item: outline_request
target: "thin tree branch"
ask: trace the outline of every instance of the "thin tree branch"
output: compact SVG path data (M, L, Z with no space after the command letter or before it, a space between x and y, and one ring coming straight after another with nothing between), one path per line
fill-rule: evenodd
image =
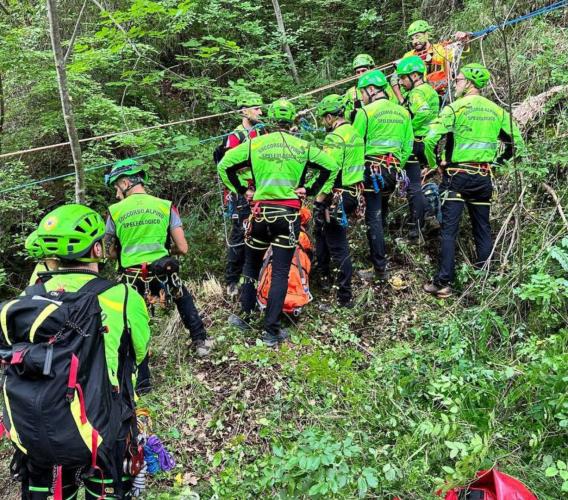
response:
M568 221L564 212L563 208L561 204L558 196L556 192L551 186L544 182L542 182L541 185L550 195L555 203L558 210L559 214L567 229L568 229Z
M65 64L66 64L69 57L73 49L74 43L79 31L80 27L81 20L87 4L88 0L84 0L83 4L78 15L74 30L70 39L68 48L63 60Z

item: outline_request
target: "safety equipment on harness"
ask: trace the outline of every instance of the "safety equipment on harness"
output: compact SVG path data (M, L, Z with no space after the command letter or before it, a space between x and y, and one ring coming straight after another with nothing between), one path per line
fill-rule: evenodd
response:
M40 244L37 230L35 230L26 238L24 246L26 250L31 257L35 259L40 259L44 257L44 252Z
M77 260L88 262L95 259L82 258L90 252L92 246L103 238L105 233L105 224L101 216L89 207L77 204L70 204L59 207L45 216L41 221L37 230L38 243L42 247L45 257L55 257L65 260Z
M102 468L111 471L116 484L120 483L122 460L118 464L115 452L118 441L124 438L124 422L129 423L134 413L134 395L131 375L134 369L134 362L129 335L126 329L118 355L120 360L119 387L112 387L109 377L103 336L106 330L102 323L102 312L97 296L118 285L96 276L76 292L61 290L47 292L44 283L59 271L42 275L42 283L26 288L24 295L0 305L1 326L0 349L12 351L4 385L4 420L14 447L31 458L38 467L55 468L55 499L61 499L61 467L86 468L88 477L102 477ZM129 291L125 286L124 312ZM135 434L137 430L130 425L130 433ZM124 316L125 329L128 323Z
M137 176L141 179L139 183L143 183L147 182L147 173L143 165L136 160L132 159L127 159L116 162L113 166L109 174L105 174L105 183L107 186L111 186L122 177L130 177Z
M345 97L338 94L330 94L320 101L317 107L316 112L319 117L322 117L328 114L336 115L342 114L345 108L346 104Z
M420 56L414 55L402 59L398 64L396 68L396 74L399 76L409 75L413 73L418 73L422 75L426 73L426 66L424 62Z
M390 153L386 155L373 156L366 160L366 164L370 171L370 176L373 186L373 192L378 193L385 188L385 181L381 171L384 169L388 172L395 168L398 173L399 161Z
M432 182L430 182L423 185L421 189L428 203L429 212L433 216L441 223L442 221L442 216L440 196L438 185Z
M490 73L485 66L478 63L471 63L463 67L462 67L460 71L468 81L472 82L476 88L481 89L486 86L490 79Z
M417 20L410 24L407 30L408 37L412 37L414 35L418 33L428 33L432 31L432 27L427 21L423 20Z
M258 94L253 92L245 92L237 98L237 108L246 108L259 107L263 105L262 97Z
M176 258L169 256L165 256L149 264L145 263L138 267L124 269L121 278L125 280L128 284L132 285L137 281L141 281L144 285L144 291L143 296L152 314L155 312L154 307L157 304L165 308L172 306L172 301L181 297L183 293L182 289L183 283L179 275L179 262ZM153 294L150 285L152 281L157 281L160 286L159 296Z
M380 89L385 89L388 85L388 81L386 77L382 71L377 69L365 73L358 79L357 88L360 89L366 88L370 86L373 86Z
M271 104L268 110L268 119L276 122L280 122L293 123L296 116L296 108L291 102L284 99L279 99Z
M408 188L410 185L410 180L407 175L405 170L397 171L396 176L396 180L398 192L399 197L403 198L406 197Z
M353 60L352 65L352 69L355 70L362 67L372 68L375 66L375 62L372 56L371 56L367 54L358 54Z

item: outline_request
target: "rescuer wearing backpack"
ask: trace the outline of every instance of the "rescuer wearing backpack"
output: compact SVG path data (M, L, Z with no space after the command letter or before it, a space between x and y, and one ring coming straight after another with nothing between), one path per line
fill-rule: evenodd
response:
M398 177L404 168L412 151L413 141L412 123L408 111L398 104L389 101L385 90L388 84L386 77L381 70L373 70L362 75L357 86L361 90L364 107L358 110L353 126L365 142L365 166L364 179L366 208L365 217L372 269L358 272L365 279L370 279L375 275L380 282L388 279L387 263L384 236L384 225L387 217L389 197L394 190Z
M227 204L227 211L232 221L231 232L228 239L228 245L227 264L225 274L228 296L232 298L237 296L238 290L238 285L244 263L245 254L244 245L244 224L250 214L250 208L247 198L228 188L224 194L224 199ZM217 165L227 151L259 135L267 133L260 119L263 113L261 108L263 104L261 96L252 92L244 92L237 98L237 106L241 111L242 119L241 123L214 152L214 160ZM249 170L240 172L239 178L243 186L248 187L252 185L252 178Z
M324 203L314 202L314 210L317 266L324 281L331 281L330 260L337 275L337 294L339 305L343 307L352 307L352 264L347 237L347 216L364 209L364 197L365 146L362 138L350 123L346 121L343 115L345 108L345 98L336 94L327 95L318 105L316 112L328 132L322 149L334 159L340 168L335 182L333 196Z
M37 239L43 257L59 259L59 269L40 274L38 284L30 287L18 298L0 305L0 350L10 361L3 386L4 406L4 421L16 451L11 470L22 482L22 498L34 500L74 498L81 483L85 484L87 500L99 498L124 498L129 494L131 478L137 475L143 463L142 449L138 447L132 379L137 365L145 358L150 337L146 307L141 297L131 287L99 278L98 263L103 257L104 222L98 213L83 205L72 204L59 207L44 217L37 230Z
M410 210L410 227L408 235L408 242L412 244L420 243L421 238L421 232L428 203L422 189L421 180L421 170L428 165L424 152L423 139L428 130L428 124L437 117L439 110L439 98L432 86L424 81L426 66L422 59L417 56L409 56L399 62L396 69L399 80L407 92L403 105L409 112L411 117L414 136L413 152L404 169L408 180L407 196Z
M443 171L443 178L440 188L442 203L440 267L432 283L424 285L424 290L440 298L449 297L452 293L451 284L455 276L455 249L461 216L466 205L470 216L477 255L475 266L481 268L487 263L492 250L492 242L489 216L493 186L493 167L513 157L516 151L524 151L524 142L516 125L511 128L511 118L508 112L480 94L490 79L490 73L484 66L474 63L463 67L456 80L456 101L444 107L438 118L431 123L424 140L426 155L432 169L439 165ZM444 136L446 140L445 155L438 150L438 145ZM502 154L498 156L501 141L506 146Z
M106 225L105 245L109 257L118 260L120 273L123 281L133 285L150 304L156 301L167 302L172 299L179 312L184 325L189 330L194 348L198 356L203 357L209 354L213 344L212 339L208 339L206 331L191 294L179 278L179 262L170 255L174 254L185 255L189 249L178 211L171 202L147 194L144 187L147 177L144 167L135 160L127 159L116 163L106 178L107 185L116 187L116 197L121 201L109 207L109 215ZM150 391L150 377L147 359L140 368L138 391Z
M245 263L243 271L244 282L241 292L241 310L248 317L256 306L256 286L266 250L272 245L272 280L265 314L263 340L267 346L274 346L286 340L288 334L281 328L279 319L287 290L288 277L291 263L297 243L300 226L299 212L301 205L300 196L317 194L320 201L331 191L337 172L337 166L333 159L316 147L301 139L290 134L296 113L295 107L288 101L281 99L273 103L268 110L269 133L255 138L228 151L218 166L218 172L225 185L252 199L252 213L246 236ZM250 167L256 191L248 190L239 182L238 171ZM317 180L309 189L304 186L308 167L320 171ZM233 315L229 322L241 328L248 328L247 322Z

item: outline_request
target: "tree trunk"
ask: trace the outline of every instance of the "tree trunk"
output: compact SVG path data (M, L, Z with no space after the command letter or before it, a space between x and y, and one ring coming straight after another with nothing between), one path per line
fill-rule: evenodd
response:
M287 41L286 33L282 15L280 7L278 0L272 0L272 2L277 22L278 28L280 32L282 39L282 46L288 58L291 71L294 80L296 84L300 84L299 78L294 59Z
M3 143L4 122L5 120L5 101L4 97L3 82L2 75L0 72L0 152L1 154Z
M57 74L59 90L64 118L70 145L76 174L75 187L75 199L77 203L85 203L85 175L82 161L81 150L77 130L75 124L71 100L68 89L66 69L63 51L61 45L59 22L57 14L57 9L56 0L46 0L49 23L50 33Z

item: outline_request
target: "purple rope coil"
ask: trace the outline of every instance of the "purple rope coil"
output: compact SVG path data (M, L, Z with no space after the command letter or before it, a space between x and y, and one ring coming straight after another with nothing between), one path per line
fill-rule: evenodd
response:
M154 474L160 471L169 471L175 467L175 461L170 454L165 448L160 439L157 436L153 435L148 438L146 445L144 447L144 456L148 469L148 473Z

